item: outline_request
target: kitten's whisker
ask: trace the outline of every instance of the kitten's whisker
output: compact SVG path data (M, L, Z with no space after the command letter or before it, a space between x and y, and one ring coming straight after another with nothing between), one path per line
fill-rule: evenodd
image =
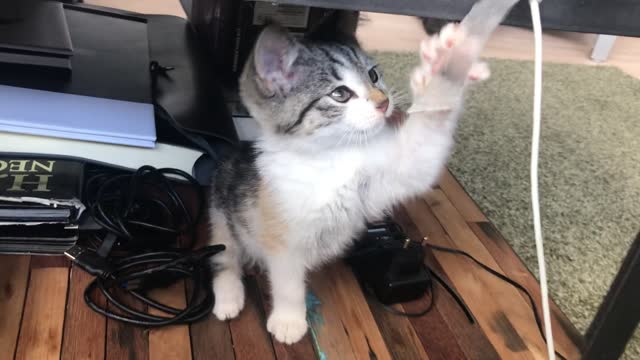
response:
M347 145L351 145L351 143L353 135L353 131L349 131L348 134L349 135L347 139Z
M343 139L344 141L346 137L348 133L349 132L344 132L340 138L336 145L336 147L340 147L338 146L342 145Z

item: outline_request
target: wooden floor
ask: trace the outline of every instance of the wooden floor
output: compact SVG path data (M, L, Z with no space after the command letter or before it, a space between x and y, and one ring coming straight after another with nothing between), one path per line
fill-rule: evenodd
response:
M197 324L148 330L125 325L104 318L90 311L83 302L82 293L91 277L61 258L50 257L0 256L0 359L82 359L152 359L322 359L544 359L545 348L525 296L482 270L467 259L456 255L427 251L426 263L444 275L465 300L479 323L471 325L450 296L438 284L434 309L423 317L405 318L390 314L364 296L350 270L338 262L310 276L311 299L308 316L312 331L295 346L285 346L272 339L265 329L265 316L269 308L268 290L260 275L246 278L248 301L239 318L229 322L219 322L212 316ZM465 250L489 266L521 283L537 298L540 293L536 280L448 171L435 190L407 204L396 216L412 238L428 237L431 243ZM578 359L579 335L557 307L553 306L553 325L557 348L567 359ZM157 293L158 298L179 307L185 300L184 284ZM431 300L426 298L396 306L407 311L417 311ZM201 238L206 238L206 226L202 226Z

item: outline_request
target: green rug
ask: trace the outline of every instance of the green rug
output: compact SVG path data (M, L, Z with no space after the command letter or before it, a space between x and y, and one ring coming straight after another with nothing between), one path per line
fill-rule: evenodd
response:
M578 329L585 332L595 313L640 225L640 105L640 82L614 68L545 63L543 73L543 110L540 167L539 172L542 216L551 292L552 296ZM531 62L491 60L491 79L475 86L469 94L457 135L457 147L449 163L451 170L534 273L537 266L531 221L529 172L532 107L533 66ZM415 54L377 53L387 84L406 91L409 71L417 60ZM627 348L626 359L640 359L640 331Z

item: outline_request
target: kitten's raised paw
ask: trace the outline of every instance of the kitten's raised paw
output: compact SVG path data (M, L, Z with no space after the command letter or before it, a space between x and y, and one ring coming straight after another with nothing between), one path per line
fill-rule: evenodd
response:
M226 274L222 271L214 280L213 285L213 289L215 297L215 302L213 310L214 315L220 320L226 320L234 318L238 315L243 308L245 299L244 288L241 279L234 274Z
M467 37L467 32L461 24L449 23L443 27L439 33L432 36L428 36L421 42L420 47L421 66L414 70L411 77L411 87L415 95L421 95L430 81L432 76L441 71L451 59L453 48L463 43ZM468 80L472 82L486 80L490 75L490 71L488 65L483 62L478 62L473 64L467 75ZM467 46L474 46L472 42ZM458 52L458 56L463 53Z
M471 81L484 81L490 77L491 72L487 63L483 62L477 62L472 65L467 78Z
M270 314L267 324L267 330L280 342L288 344L292 344L298 342L306 334L308 327L305 316L300 317L293 314L289 314L284 312Z
M427 37L420 43L420 53L422 61L422 66L425 70L433 74L439 71L448 60L452 48L462 42L466 37L466 32L462 26L458 24L450 23L443 27L439 34Z

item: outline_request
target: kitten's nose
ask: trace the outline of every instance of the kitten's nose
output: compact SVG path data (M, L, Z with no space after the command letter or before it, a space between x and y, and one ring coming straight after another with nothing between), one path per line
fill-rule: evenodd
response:
M387 110L389 105L389 101L388 98L381 101L376 104L376 109L383 113L386 113Z
M368 95L368 99L375 107L379 111L386 114L389 104L389 99L380 89L376 88L372 88Z

